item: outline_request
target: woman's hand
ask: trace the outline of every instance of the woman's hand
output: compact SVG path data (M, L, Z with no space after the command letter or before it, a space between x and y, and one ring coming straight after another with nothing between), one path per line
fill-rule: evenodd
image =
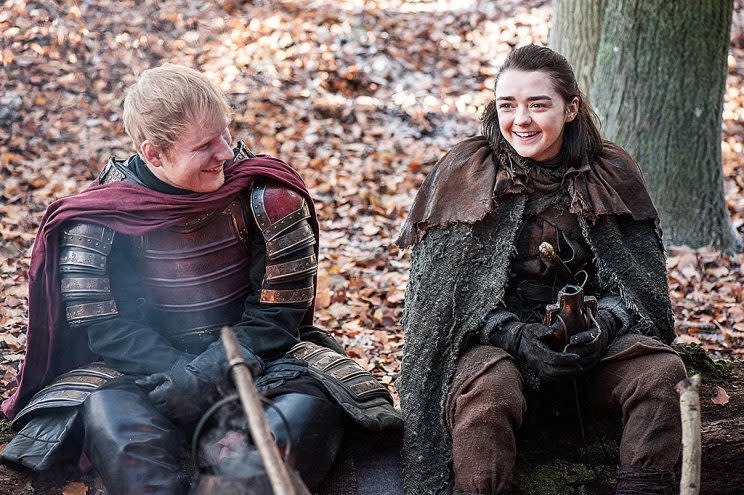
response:
M565 349L566 352L577 354L580 358L581 365L584 370L590 369L597 365L600 360L605 354L615 328L615 322L613 316L607 311L600 310L595 317L591 317L591 327L589 330L573 335Z
M521 337L516 354L517 359L523 364L534 371L541 379L550 380L556 380L573 377L579 374L583 369L580 355L572 352L561 352L551 349L547 342L552 334L556 330L555 325L549 326L538 323L521 323Z

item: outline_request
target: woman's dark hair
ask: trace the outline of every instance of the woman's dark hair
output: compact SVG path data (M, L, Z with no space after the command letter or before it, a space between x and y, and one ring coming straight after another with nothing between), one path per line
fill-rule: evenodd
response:
M554 88L568 104L575 97L579 97L579 110L577 116L565 126L563 139L562 152L567 164L578 164L585 155L590 161L602 148L602 139L598 127L598 118L579 89L573 69L563 56L549 48L535 45L527 45L514 50L507 58L497 74L497 81L506 70L531 71L543 71L550 77ZM489 141L494 150L502 150L507 146L511 148L501 134L499 125L496 100L493 100L486 108L482 117L482 133Z

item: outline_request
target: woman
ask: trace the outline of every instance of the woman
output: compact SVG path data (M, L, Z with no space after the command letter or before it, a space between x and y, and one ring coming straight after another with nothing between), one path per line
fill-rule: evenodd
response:
M482 135L458 143L434 168L418 193L397 244L414 247L404 320L406 344L399 387L406 430L404 449L407 493L463 493L511 493L517 434L533 391L543 404L563 389L572 394L575 381L589 405L622 413L623 433L620 448L617 493L670 494L681 438L675 384L686 376L682 362L667 344L675 337L658 218L637 165L618 145L602 140L592 111L579 90L572 70L565 58L547 48L530 45L515 50L504 63L497 78L495 98L483 115ZM587 299L583 316L574 321L546 316L546 305L556 302L559 290L566 285L583 286L584 294L596 297L596 307Z

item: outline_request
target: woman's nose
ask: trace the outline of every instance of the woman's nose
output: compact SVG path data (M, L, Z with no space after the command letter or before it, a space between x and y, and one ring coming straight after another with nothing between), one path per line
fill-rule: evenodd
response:
M528 126L531 122L531 117L527 108L522 107L518 107L516 110L515 120L515 124L521 126Z

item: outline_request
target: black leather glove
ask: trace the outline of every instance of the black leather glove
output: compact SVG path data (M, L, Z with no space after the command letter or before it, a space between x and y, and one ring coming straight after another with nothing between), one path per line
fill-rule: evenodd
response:
M190 370L188 365L174 368L167 372L156 373L135 382L139 386L149 390L148 397L155 407L162 413L178 423L183 424L190 424L196 421L199 416L218 398L218 389L216 384L202 379Z
M574 335L570 338L569 343L566 347L566 352L573 353L579 355L582 368L587 370L597 365L600 360L605 354L609 344L613 339L617 329L617 324L614 317L609 311L599 310L596 315L592 317L591 326L589 330Z
M228 374L229 368L222 342L214 342L209 348L186 365L177 365L168 372L155 373L134 383L148 390L149 399L157 409L178 423L187 424L195 422L211 404L215 402L229 381ZM260 375L263 371L263 361L246 348L242 348L244 357L254 376Z
M514 328L519 334L517 338L515 357L523 365L534 372L542 380L556 380L573 377L580 373L582 369L579 355L571 352L562 352L551 349L547 342L551 333L557 328L556 324L549 326L538 323L513 323L520 326Z

